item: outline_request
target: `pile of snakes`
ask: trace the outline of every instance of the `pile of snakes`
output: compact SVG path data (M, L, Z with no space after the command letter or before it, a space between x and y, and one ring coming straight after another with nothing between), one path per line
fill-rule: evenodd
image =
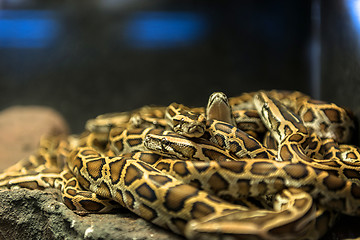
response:
M206 107L191 108L174 102L167 106L147 106L128 112L104 114L87 121L84 132L79 135L43 137L35 153L7 169L0 176L0 188L10 189L22 187L32 189L57 188L61 194L62 202L73 211L79 213L105 213L117 208L126 208L148 221L190 239L320 239L334 223L339 213L350 215L360 215L360 149L350 143L355 126L351 112L334 104L315 100L300 92L271 90L246 93L229 99L224 93L216 92L210 96Z

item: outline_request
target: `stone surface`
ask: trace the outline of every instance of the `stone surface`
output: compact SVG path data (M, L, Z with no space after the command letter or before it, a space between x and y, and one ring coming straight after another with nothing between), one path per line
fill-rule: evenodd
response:
M70 210L62 203L57 200L57 190L50 190L42 191L36 190L18 189L16 190L0 190L0 239L84 239L129 240L169 240L167 239L180 240L183 238L149 223L130 212L126 209L110 214L90 214L82 216L76 214Z
M44 135L54 133L68 133L68 127L63 117L57 112L51 108L39 106L13 106L0 112L0 172L33 152L37 147L41 136Z

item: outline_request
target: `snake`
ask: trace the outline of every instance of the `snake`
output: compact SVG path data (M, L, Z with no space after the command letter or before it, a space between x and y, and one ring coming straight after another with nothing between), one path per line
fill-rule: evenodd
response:
M159 106L147 106L128 112L104 114L86 122L85 132L79 135L44 138L35 154L19 162L0 175L0 186L4 188L24 187L34 189L59 188L63 204L77 213L108 212L115 208L125 207L146 220L190 239L250 239L318 239L333 225L338 213L360 216L359 148L350 144L351 134L355 126L351 112L334 104L314 100L302 93L272 90L247 93L229 99L224 93L216 92L210 96L206 107L191 108L174 102L165 107Z

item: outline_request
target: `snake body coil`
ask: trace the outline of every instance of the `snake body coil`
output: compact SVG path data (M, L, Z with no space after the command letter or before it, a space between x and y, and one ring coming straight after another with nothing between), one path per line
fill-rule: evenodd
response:
M247 93L228 99L225 94L217 92L211 95L206 108L190 108L174 102L167 107L146 106L131 112L101 115L87 122L85 132L78 136L42 138L37 152L6 170L0 177L0 187L9 188L16 186L33 189L56 188L60 190L63 203L75 212L108 212L115 208L125 207L147 220L191 239L248 239L252 237L258 239L318 239L331 227L338 213L360 216L360 149L349 143L354 127L353 117L350 112L334 104L317 101L299 92L273 91Z

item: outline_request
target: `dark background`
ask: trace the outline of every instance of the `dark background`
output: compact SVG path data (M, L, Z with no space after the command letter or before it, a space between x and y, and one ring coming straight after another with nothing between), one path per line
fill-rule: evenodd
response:
M314 38L312 31L312 2L307 0L277 2L267 1L229 1L221 4L216 1L117 1L113 0L97 1L79 1L78 3L66 4L54 1L1 1L0 24L6 20L23 21L24 26L15 24L13 29L4 29L7 34L0 35L0 110L16 104L25 105L45 105L53 107L64 115L75 133L82 132L85 120L106 112L126 111L148 104L166 105L174 101L192 106L206 106L208 96L214 91L223 91L229 96L236 96L243 92L264 89L282 89L299 90L309 94L319 94L311 89L311 63ZM38 23L33 26L25 22L32 19L44 21L51 25L47 28ZM16 35L16 27L29 32L28 36Z
M52 107L64 115L74 133L81 133L86 120L102 113L126 111L149 104L166 105L174 101L191 106L204 106L209 95L214 91L223 91L229 96L236 96L243 92L264 89L276 89L299 90L316 98L333 102L351 109L360 117L360 66L360 0L352 0L235 1L189 1L185 0L159 1L137 0L68 1L2 0L0 4L0 110L15 105L44 105ZM359 219L343 216L332 232L323 239L339 239L359 236Z

